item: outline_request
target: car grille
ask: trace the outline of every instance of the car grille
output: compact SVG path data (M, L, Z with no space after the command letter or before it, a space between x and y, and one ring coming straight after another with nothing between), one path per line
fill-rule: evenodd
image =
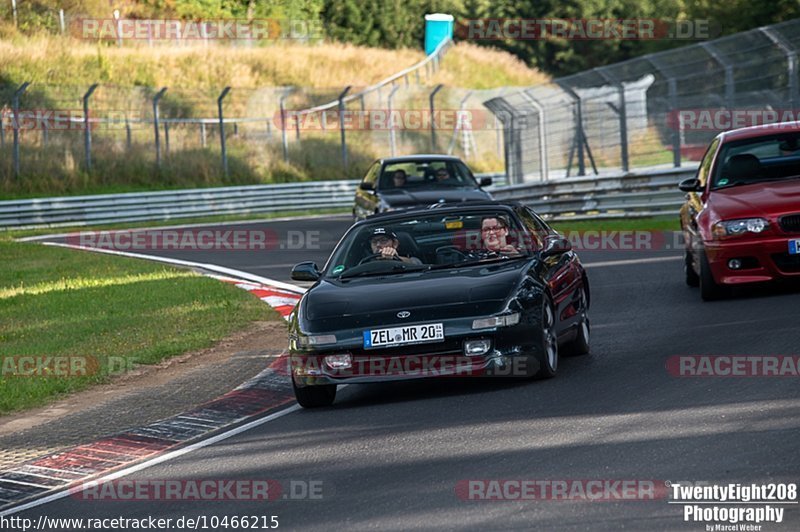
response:
M785 216L780 219L780 225L783 231L790 233L800 233L800 214L793 214Z
M782 253L778 254L772 254L772 259L779 270L790 273L800 272L800 255L791 255L788 253Z

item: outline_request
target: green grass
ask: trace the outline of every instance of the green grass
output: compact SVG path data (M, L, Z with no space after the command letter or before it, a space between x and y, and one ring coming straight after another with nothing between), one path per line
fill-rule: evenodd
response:
M631 231L635 230L644 231L676 231L680 230L680 223L677 215L675 216L664 216L632 219L628 218L597 220L569 221L564 221L552 222L551 224L558 232L575 231L603 230L605 231Z
M152 364L185 352L206 347L257 320L279 319L278 314L249 293L230 285L186 271L138 260L11 241L6 235L0 238L0 256L4 265L0 272L0 358L27 356L72 356L98 371L84 375L54 376L19 376L7 371L0 372L0 414L42 405L61 396L107 380L121 367L129 368L139 364Z

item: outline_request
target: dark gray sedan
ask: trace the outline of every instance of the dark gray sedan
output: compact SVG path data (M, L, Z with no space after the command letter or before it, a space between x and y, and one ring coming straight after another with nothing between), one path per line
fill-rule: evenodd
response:
M373 214L441 203L453 203L492 200L491 195L481 188L492 184L491 178L484 178L478 181L464 162L457 157L442 155L414 155L380 159L372 164L356 191L353 213L355 220L361 220Z

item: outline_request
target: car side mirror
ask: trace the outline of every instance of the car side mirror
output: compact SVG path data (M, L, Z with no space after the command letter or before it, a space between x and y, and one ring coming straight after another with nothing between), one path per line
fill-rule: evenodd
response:
M294 266L291 272L291 279L299 281L317 281L320 277L320 273L315 262L307 261L298 264Z
M699 192L703 190L703 187L698 178L689 178L680 182L678 186L679 189L684 192Z
M361 190L370 191L374 191L375 189L373 184L369 182L362 182L358 185Z
M479 186L482 187L486 187L491 186L493 181L491 177L483 177L480 179Z
M561 236L554 237L550 237L546 239L543 250L541 252L541 257L545 258L567 252L572 249L571 243L568 239Z

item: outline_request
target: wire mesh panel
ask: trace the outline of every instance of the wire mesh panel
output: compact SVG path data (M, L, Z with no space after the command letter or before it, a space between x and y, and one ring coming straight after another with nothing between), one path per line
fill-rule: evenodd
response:
M512 116L545 115L546 138L542 141L536 127L506 136L506 153L522 153L521 164L511 165L515 173L510 179L518 182L569 176L665 165L680 166L686 162L699 160L710 140L721 131L766 123L796 120L800 106L800 83L797 54L800 47L800 20L794 20L709 41L653 54L557 79L552 83L529 88L503 98L503 102L494 101L489 108ZM545 142L545 159L536 156ZM536 101L531 111L531 98Z

